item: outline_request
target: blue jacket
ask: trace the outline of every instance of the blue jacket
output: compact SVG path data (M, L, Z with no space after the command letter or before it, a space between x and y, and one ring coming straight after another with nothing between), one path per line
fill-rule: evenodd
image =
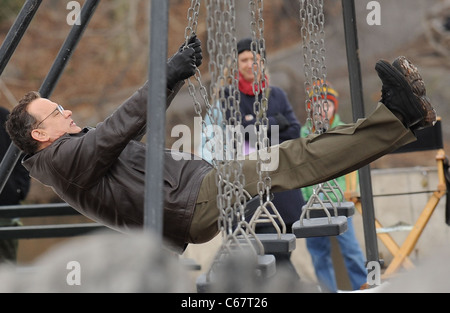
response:
M294 139L300 137L300 130L301 126L293 111L292 105L290 103L285 92L280 87L271 86L268 90L269 95L268 100L267 116L269 121L269 132L270 130L270 126L275 125L279 125L279 143L290 139ZM250 125L254 125L256 121L256 116L254 112L254 107L255 97L247 95L241 92L240 95L240 109L242 116L242 124L244 128ZM280 119L282 119L279 114L287 120L280 123ZM260 94L260 99L263 97Z
M275 125L279 125L279 143L290 139L294 139L300 137L300 133L301 125L296 116L286 94L281 88L275 86L271 86L267 89L269 93L267 115L269 122L269 127ZM289 230L293 223L298 220L301 214L301 208L305 203L300 189L295 190L291 190L278 193L275 193L272 201ZM242 115L242 125L244 128L255 123L257 119L254 110L255 96L250 96L240 92L240 111ZM211 156L204 148L203 153L203 158L207 160L211 160ZM212 125L208 115L205 118L206 125ZM202 146L206 142L204 136ZM222 119L219 115L219 121ZM269 139L271 135L269 131ZM263 97L260 94L260 99Z

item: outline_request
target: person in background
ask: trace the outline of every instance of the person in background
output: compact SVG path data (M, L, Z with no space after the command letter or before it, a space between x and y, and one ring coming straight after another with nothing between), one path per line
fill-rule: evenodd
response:
M279 143L292 139L299 138L301 125L294 113L292 106L285 92L279 87L270 84L268 76L266 74L265 81L267 85L265 91L268 102L267 117L269 121L268 136L270 140L271 136L270 127L277 125L279 128ZM240 99L239 107L242 118L241 122L244 129L248 129L247 127L255 124L257 120L256 113L254 112L255 94L253 89L254 79L254 56L251 50L252 38L244 38L237 43ZM286 226L286 233L292 233L292 224L298 220L301 213L301 208L305 203L303 196L300 189L292 190L274 193L271 200ZM279 265L286 265L293 273L297 274L290 261L291 253L280 253L275 256ZM275 227L270 223L257 223L255 226L255 233L277 233ZM245 138L245 149L244 153L247 154L255 151L254 145L249 138ZM203 151L203 157L210 160L211 156L205 148ZM211 120L207 114L205 118L205 124L207 128L211 124ZM261 82L261 70L258 76L258 82ZM268 211L273 215L273 211L269 206ZM261 55L257 54L258 62L260 61ZM260 93L258 101L261 101L262 93ZM203 138L203 145L207 139ZM267 67L265 71L267 74Z
M366 261L355 234L352 217L348 217L348 227L347 231L337 237L340 248L352 287L355 291L359 289L367 282L367 271L364 265ZM329 292L337 292L338 290L331 254L331 242L329 237L308 237L306 241L307 248L310 253L316 276L320 284L326 288ZM339 104L337 91L327 82L328 87L322 87L321 92L325 93L325 88L327 97L328 109L325 109L323 115L327 114L330 129L343 124L338 113L337 114ZM314 133L314 126L308 125L312 123L307 121L301 129L301 137L307 137L310 133ZM335 179L335 181L344 193L346 189L346 183L345 176L341 176ZM312 196L314 186L309 186L302 189L303 196L307 200ZM346 201L342 198L337 200L333 192L328 192L329 196L333 202ZM318 196L326 197L323 194ZM341 194L336 192L338 196Z
M16 205L21 203L21 201L25 199L29 191L30 185L30 177L27 171L20 162L17 162L13 170L0 195L0 206L9 205ZM0 263L5 262L10 262L15 263L17 260L18 240L14 239L0 239ZM11 140L5 128L5 123L10 112L4 107L0 107L0 160L2 160L8 149L11 143ZM0 227L19 226L21 225L19 219L4 218L0 217Z
M269 78L266 77L267 86L265 90L268 101L267 117L269 121L269 131L268 135L270 139L270 127L274 125L278 125L279 137L279 143L300 137L299 133L301 125L294 113L292 106L286 94L281 88L269 83ZM254 78L253 61L253 53L251 50L252 38L244 38L238 42L237 46L238 54L238 58L240 101L240 110L242 114L242 126L245 128L250 125L254 125L257 119L254 110L255 97L252 86ZM301 213L301 207L305 204L300 188L282 192L274 193L272 201L286 225L287 233L292 233L292 224L297 221ZM258 224L256 227L257 233L266 233L275 232L275 228L269 223L267 224ZM253 152L251 145L247 139L246 146L250 148L247 152ZM259 100L263 97L260 93ZM261 81L261 76L257 78ZM258 59L261 56L257 55Z

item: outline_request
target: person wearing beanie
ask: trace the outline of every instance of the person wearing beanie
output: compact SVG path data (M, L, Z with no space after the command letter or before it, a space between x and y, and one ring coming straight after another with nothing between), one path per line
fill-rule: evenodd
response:
M268 108L266 113L269 122L268 133L269 141L272 137L271 130L271 126L279 126L279 144L290 139L300 138L300 133L301 125L294 112L286 93L279 87L269 84L269 78L266 74L265 80L262 81L268 100ZM240 104L239 106L242 117L241 123L245 130L249 126L254 125L257 120L254 110L255 96L253 88L254 80L254 56L252 50L252 38L244 38L237 42L239 78ZM301 208L305 203L303 196L300 189L292 190L274 193L272 202L282 218L286 226L286 233L292 233L292 226L298 219L301 214ZM277 266L284 264L296 275L298 275L290 260L290 253L286 254L275 255L277 262ZM270 223L258 223L255 227L256 233L275 233L277 229ZM247 136L245 143L245 155L254 151L254 145ZM266 56L266 52L260 50L257 56L259 62L261 58L261 55ZM203 158L207 159L212 157L205 157L208 153L207 149L203 149ZM205 120L207 125L211 125L210 120L207 113ZM258 77L258 82L261 82L261 70ZM259 102L263 95L259 94ZM267 67L265 71L267 74Z
M349 217L347 221L348 228L346 232L336 237L344 260L350 282L353 290L359 290L367 281L367 271L365 267L365 258L355 234L352 217ZM310 237L306 239L306 245L311 257L316 276L320 284L330 292L337 292L338 290L331 254L331 239L328 237ZM327 81L327 87L321 87L319 91L323 98L327 97L328 108L326 111L330 129L343 124L338 113L338 93ZM301 128L301 137L306 137L311 133L315 132L314 126L307 123ZM312 195L314 186L309 186L301 189L306 202ZM340 176L334 180L345 193L346 188L346 183L345 176ZM345 201L345 199L337 199L333 192L328 193L332 201ZM312 93L308 94L311 100L313 97Z

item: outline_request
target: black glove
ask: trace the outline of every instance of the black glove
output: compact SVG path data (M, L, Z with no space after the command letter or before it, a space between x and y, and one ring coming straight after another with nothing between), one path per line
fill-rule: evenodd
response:
M167 87L172 90L176 83L180 81L188 78L195 74L196 69L195 60L195 49L187 47L182 51L175 54L167 63Z
M196 61L195 62L197 67L199 67L202 63L202 58L203 60L202 53L201 41L198 39L196 34L194 34L189 38L187 46L194 49L195 51L195 57ZM186 46L186 45L187 44L183 43L179 50L180 53Z
M167 87L172 90L176 83L180 81L188 78L195 74L196 68L201 65L202 61L202 52L201 43L199 39L194 35L190 37L187 47L184 43L175 54L168 60L167 65Z
M277 121L279 126L279 130L280 132L285 130L286 129L290 126L290 122L287 120L285 116L278 112L275 116L274 116Z

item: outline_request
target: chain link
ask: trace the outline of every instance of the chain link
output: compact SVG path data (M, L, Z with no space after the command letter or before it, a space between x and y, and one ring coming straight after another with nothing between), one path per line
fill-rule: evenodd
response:
M215 146L219 145L223 149L221 154L212 153L213 163L216 169L216 182L218 190L217 200L218 208L220 213L218 225L223 237L223 243L214 261L209 274L225 254L229 254L245 247L256 254L254 243L250 242L248 235L252 235L256 239L256 235L250 229L245 219L244 211L249 194L245 190L245 177L242 172L243 133L241 129L240 96L238 85L237 45L235 23L236 10L235 5L235 0L206 0L207 6L207 30L208 34L207 45L209 56L209 68L211 79L210 89L211 105L207 112L209 118L212 124L221 127L217 130L222 132L225 138L218 141L217 135L213 138ZM263 251L263 245L257 240L259 251ZM233 224L238 226L233 230Z
M304 84L306 97L305 104L307 115L306 125L310 128L310 132L321 133L325 131L329 128L329 121L327 115L328 110L327 91L328 87L327 82L327 69L325 63L325 32L324 28L325 18L323 10L323 0L300 0L300 16L301 26L302 48L304 63L305 82Z
M244 212L247 200L250 196L245 190L245 177L242 172L243 154L243 135L241 123L242 117L240 110L240 93L238 87L238 59L235 20L236 13L234 0L207 0L207 18L208 36L207 47L210 58L209 67L211 78L210 92L211 98L211 112L217 112L216 116L208 115L212 123L216 125L220 124L220 128L224 131L225 137L220 144L225 148L219 158L212 153L216 170L216 181L218 188L217 204L220 211L219 226L222 233L224 246L235 245L243 240L248 242L248 236L252 235L256 238L245 220ZM263 251L263 245L258 241L259 251ZM233 220L238 225L232 230ZM254 244L251 244L251 250L255 251ZM222 248L222 252L228 250ZM214 144L218 144L217 139Z
M328 87L327 78L327 69L325 63L325 17L324 13L323 0L300 0L300 13L302 44L302 48L304 63L305 81L304 85L305 89L306 97L305 103L307 115L307 119L306 123L310 133L314 132L320 134L327 131L330 126L327 114L329 104L327 98ZM337 207L330 198L329 193L333 193L338 201L343 198L343 192L336 180L318 184L313 188L313 192L304 209L299 220L302 226L305 214L309 219L310 210L317 209L321 209L325 211L330 222L331 217L323 202L329 202L334 209L335 216L337 216ZM324 201L319 197L320 193L327 199ZM336 188L339 192L342 197L337 197Z
M257 152L257 160L256 169L258 176L257 191L260 197L260 205L249 224L255 230L256 224L271 222L277 231L279 236L286 231L286 226L281 216L270 199L272 185L271 178L268 172L263 171L263 164L270 161L267 157L270 157L270 141L268 137L269 121L267 116L268 106L268 92L269 84L267 80L266 70L267 66L266 52L266 46L264 36L264 20L263 16L264 4L263 0L251 0L249 3L251 18L251 27L252 39L251 50L253 54L253 64L254 68L253 73L254 78L253 85L253 90L255 97L253 108L256 119L254 126L256 137L255 149ZM266 157L262 160L261 151L266 151ZM275 220L279 221L282 227L281 231ZM273 215L269 211L269 207L273 211ZM258 63L257 55L261 56Z

